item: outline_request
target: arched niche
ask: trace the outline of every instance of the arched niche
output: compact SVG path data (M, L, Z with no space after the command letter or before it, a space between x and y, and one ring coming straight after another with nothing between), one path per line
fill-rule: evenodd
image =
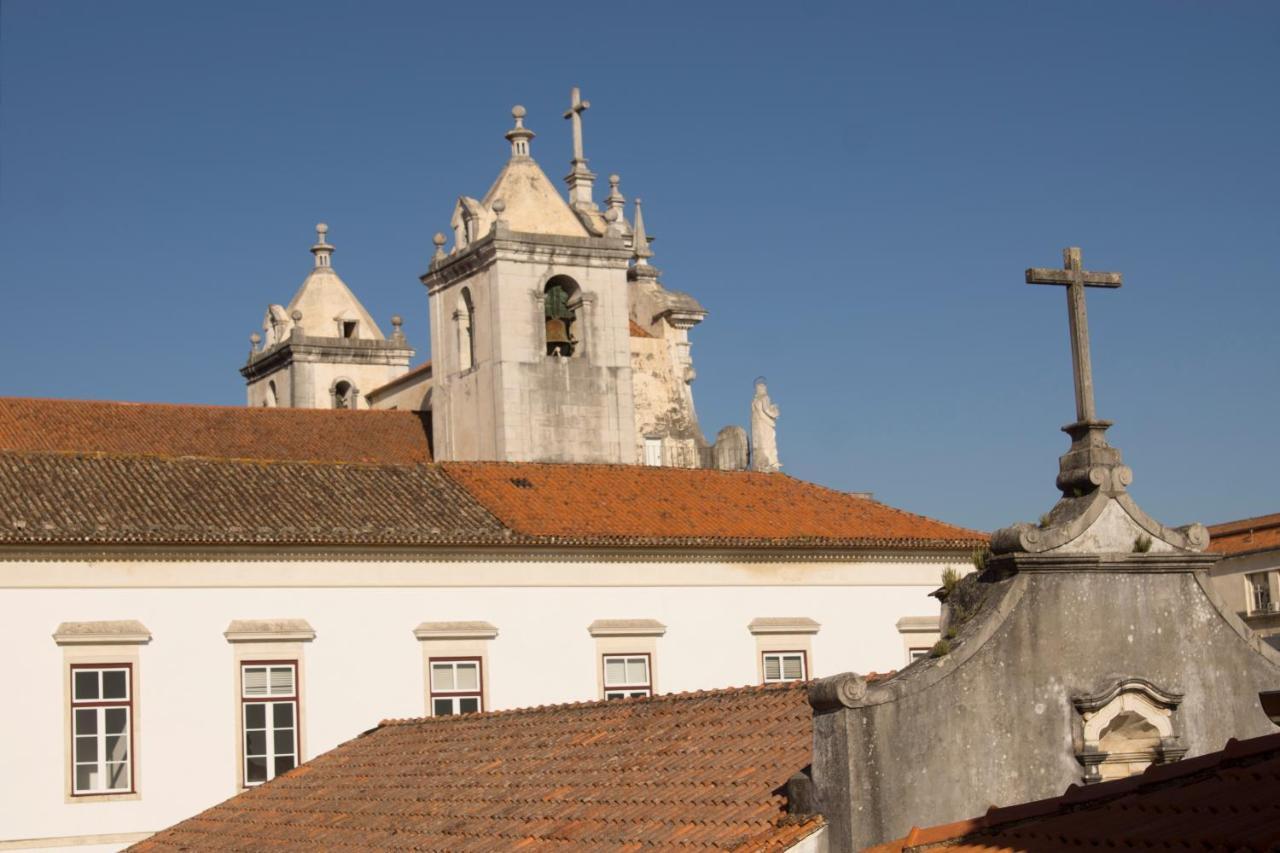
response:
M1077 697L1073 702L1079 714L1079 726L1077 734L1077 757L1084 767L1083 782L1088 783L1122 778L1141 772L1151 765L1167 763L1181 759L1186 753L1176 729L1176 711L1182 700L1182 694L1166 691L1143 679L1133 678L1116 681L1104 690L1088 696Z

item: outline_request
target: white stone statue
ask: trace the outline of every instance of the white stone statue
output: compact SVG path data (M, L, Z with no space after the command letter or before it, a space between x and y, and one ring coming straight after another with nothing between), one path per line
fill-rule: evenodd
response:
M764 472L776 472L782 467L778 459L776 435L776 422L780 413L779 409L769 398L764 377L755 380L755 393L751 407L751 442L752 446L751 463L753 470Z

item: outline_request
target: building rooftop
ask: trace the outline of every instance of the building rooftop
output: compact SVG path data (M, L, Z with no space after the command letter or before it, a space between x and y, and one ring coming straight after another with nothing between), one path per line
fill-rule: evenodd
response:
M447 545L633 547L969 550L986 542L986 535L779 474L638 466L511 463L430 463L426 415L414 412L234 408L15 399L0 399L0 543L12 545Z
M1208 527L1211 539L1208 550L1232 556L1267 550L1280 550L1280 513L1267 515L1216 524Z
M457 851L521 850L630 851L663 849L781 851L822 828L820 816L788 816L784 785L811 761L811 714L804 683L793 683L445 717L389 721L279 777L163 831L131 848L136 851L261 849L286 850L389 847Z
M924 829L913 829L906 837L869 849L875 853L902 853L945 849L946 853L989 853L1115 849L1280 850L1280 733L1243 741L1231 740L1224 750L1169 764L1152 766L1139 776L1083 787L1072 786L1063 796L1004 808L993 808L982 817Z

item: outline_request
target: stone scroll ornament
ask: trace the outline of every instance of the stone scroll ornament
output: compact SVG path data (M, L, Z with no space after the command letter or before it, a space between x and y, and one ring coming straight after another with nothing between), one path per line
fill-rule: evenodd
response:
M755 381L755 393L751 407L751 439L752 447L751 460L753 470L763 472L775 472L781 469L778 454L776 434L776 423L781 411L769 397L764 377L758 377Z

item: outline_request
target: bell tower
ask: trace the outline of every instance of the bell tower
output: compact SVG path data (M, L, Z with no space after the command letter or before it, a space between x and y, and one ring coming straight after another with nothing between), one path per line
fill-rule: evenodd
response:
M524 126L525 108L513 108L514 127L506 133L511 156L483 198L459 197L451 220L452 248L443 234L434 235L435 253L421 281L427 287L430 307L433 386L431 403L436 459L616 463L636 463L635 415L632 386L627 271L631 250L617 213L602 214L592 199L590 177L582 151L581 115L586 106L574 89L574 102L566 116L574 122L574 154L569 181L573 204L567 203L531 156L532 131Z

